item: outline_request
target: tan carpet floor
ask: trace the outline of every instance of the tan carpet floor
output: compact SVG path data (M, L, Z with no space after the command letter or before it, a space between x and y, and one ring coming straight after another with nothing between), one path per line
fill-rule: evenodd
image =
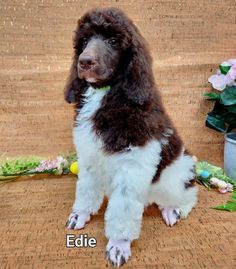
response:
M62 178L45 178L16 181L0 185L0 233L1 237L0 246L0 268L37 268L41 269L48 268L89 268L93 269L112 268L104 259L104 249L107 241L104 235L104 217L105 203L100 211L82 231L67 231L64 226L74 198L75 177L64 177ZM213 191L209 191L201 187L199 194L199 202L187 220L182 221L172 228L165 226L158 210L155 206L150 207L145 211L141 236L138 241L133 242L132 249L132 259L122 268L149 269L153 268L168 269L187 268L192 269L205 268L214 269L218 268L225 269L231 269L236 268L236 213L222 212L210 208L228 200L228 195L223 195ZM82 234L86 234L97 239L97 244L96 248L67 249L65 245L66 234Z

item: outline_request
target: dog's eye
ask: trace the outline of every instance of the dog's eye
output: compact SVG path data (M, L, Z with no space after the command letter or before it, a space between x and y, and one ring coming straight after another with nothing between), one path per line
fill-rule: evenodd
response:
M108 42L111 46L115 46L119 43L118 42L116 38L112 38L108 40Z
M88 43L88 39L87 38L83 38L82 41L83 47L85 47Z

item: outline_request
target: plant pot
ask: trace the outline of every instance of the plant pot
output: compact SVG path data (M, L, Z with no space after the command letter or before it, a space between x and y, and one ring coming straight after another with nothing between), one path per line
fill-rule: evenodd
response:
M224 156L224 169L227 175L228 176L233 179L236 180L236 133L228 133L225 135L225 139Z

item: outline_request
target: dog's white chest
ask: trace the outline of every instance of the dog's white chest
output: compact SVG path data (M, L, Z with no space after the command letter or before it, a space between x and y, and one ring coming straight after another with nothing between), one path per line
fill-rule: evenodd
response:
M73 131L73 136L74 142L78 156L79 165L83 165L95 167L93 168L98 170L98 166L104 167L105 159L105 155L102 149L102 142L100 138L96 135L93 129L92 122L92 118L95 113L99 108L101 104L102 99L107 92L103 90L97 90L91 87L89 87L86 92L84 96L84 102L85 102L76 119L76 126Z

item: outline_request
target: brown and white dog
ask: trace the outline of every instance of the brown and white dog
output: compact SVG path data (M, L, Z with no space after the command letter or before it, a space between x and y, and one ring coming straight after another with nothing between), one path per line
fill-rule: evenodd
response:
M65 99L70 103L75 103L76 116L73 134L74 142L78 155L79 173L76 188L76 196L72 212L69 217L67 224L68 229L82 229L90 219L90 214L94 214L98 211L105 195L109 198L108 207L105 214L105 235L109 239L106 249L106 255L113 265L121 266L131 255L130 246L131 242L139 237L144 207L155 202L159 207L166 225L172 226L181 218L186 218L197 201L197 189L194 185L194 159L186 153L182 142L163 106L160 95L155 85L152 69L152 62L145 41L134 24L119 10L112 8L93 10L85 14L78 22L74 40L74 56L69 78L65 90Z

